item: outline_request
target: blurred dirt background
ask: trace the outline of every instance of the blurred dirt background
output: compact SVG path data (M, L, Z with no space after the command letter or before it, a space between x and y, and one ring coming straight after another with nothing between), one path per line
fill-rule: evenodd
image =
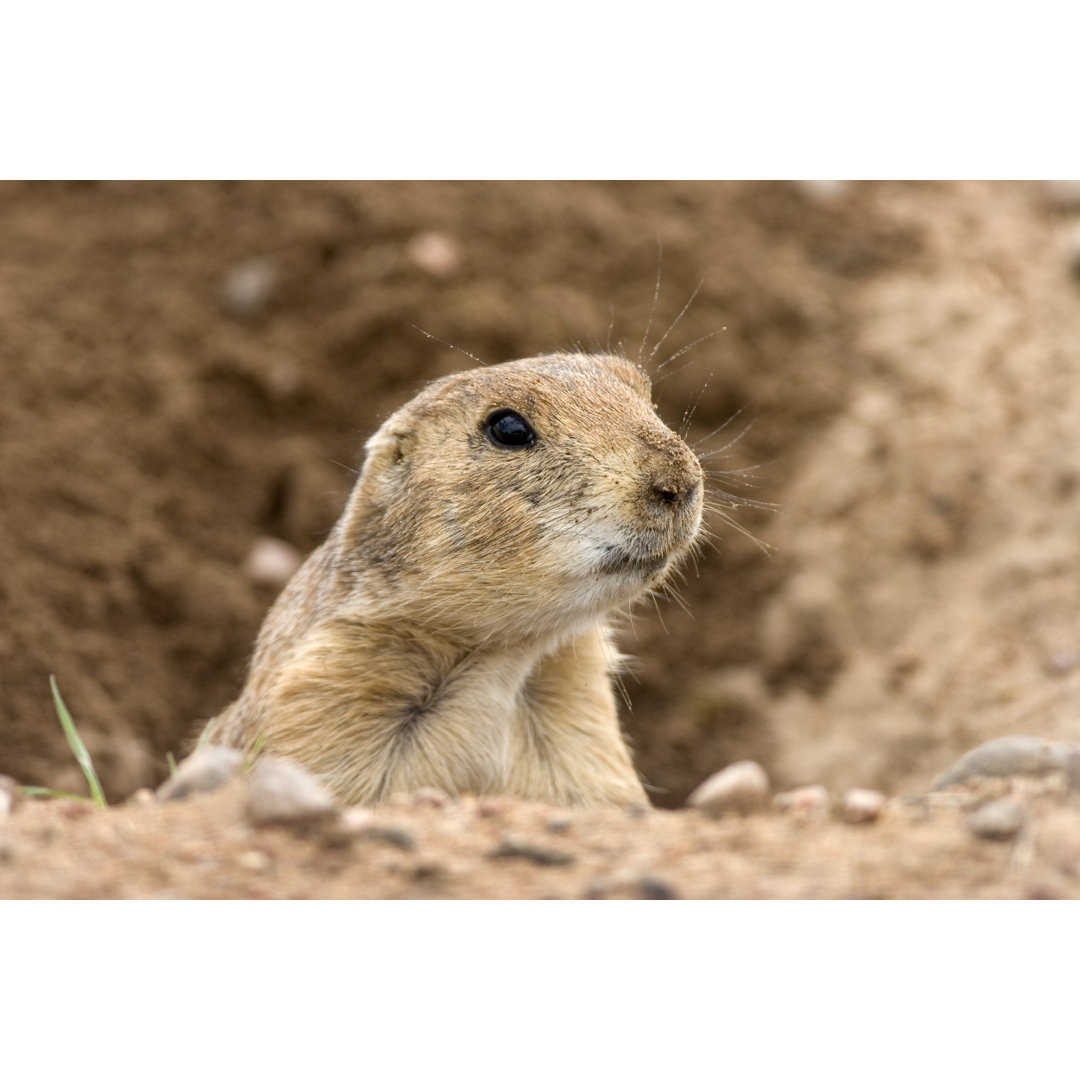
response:
M368 433L427 379L467 366L575 346L643 351L651 369L710 334L658 372L661 412L674 427L695 402L690 438L703 454L746 432L709 467L756 471L712 480L714 487L778 504L778 512L735 510L734 517L773 553L714 517L714 547L679 589L686 606L643 607L622 640L636 657L625 722L656 804L676 807L707 774L739 757L759 760L779 788L811 783L916 792L957 755L984 739L1005 733L1080 739L1080 293L1076 190L1033 183L289 183L0 183L0 770L24 783L83 790L50 701L48 674L55 674L113 801L165 777L167 750L181 757L198 725L235 697L261 617L276 592L249 564L260 539L277 538L303 554L317 545L337 516Z

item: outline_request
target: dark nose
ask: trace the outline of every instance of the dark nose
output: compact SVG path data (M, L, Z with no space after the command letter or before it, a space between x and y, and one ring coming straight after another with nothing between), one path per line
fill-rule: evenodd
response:
M697 489L698 483L696 479L686 478L675 479L670 477L655 481L652 485L652 496L660 503L674 507L683 503Z

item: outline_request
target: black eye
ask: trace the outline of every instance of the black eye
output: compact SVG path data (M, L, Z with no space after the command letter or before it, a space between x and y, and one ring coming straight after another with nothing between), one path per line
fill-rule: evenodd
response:
M531 445L536 439L536 434L530 425L520 414L508 409L500 409L490 414L485 422L485 430L492 443L501 448L518 449Z

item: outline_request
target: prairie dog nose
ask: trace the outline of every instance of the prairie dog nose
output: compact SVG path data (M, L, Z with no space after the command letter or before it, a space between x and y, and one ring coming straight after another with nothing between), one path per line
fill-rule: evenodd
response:
M691 501L696 493L700 483L699 477L682 470L655 477L651 483L650 492L654 500L661 504L674 508L679 506L685 501Z

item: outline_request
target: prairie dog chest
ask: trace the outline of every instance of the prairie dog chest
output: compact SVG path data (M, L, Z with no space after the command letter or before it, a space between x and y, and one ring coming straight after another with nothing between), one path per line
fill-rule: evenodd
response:
M420 674L424 680L403 706L388 750L389 764L383 795L422 786L434 786L450 792L492 792L504 789L514 755L521 742L520 726L527 721L530 680L539 662L535 652L469 656L446 670L430 669Z

